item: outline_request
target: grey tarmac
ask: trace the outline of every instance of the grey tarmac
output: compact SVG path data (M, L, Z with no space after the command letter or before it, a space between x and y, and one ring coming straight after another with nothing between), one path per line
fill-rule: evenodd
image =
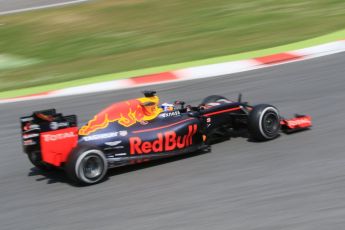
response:
M43 173L31 166L26 156L22 153L19 130L19 117L36 110L54 107L65 114L78 114L80 124L87 121L96 112L113 102L140 96L142 88L130 89L111 92L7 104L0 105L0 142L1 150L0 173L0 230L43 229L71 229L78 230L93 229L160 230L165 229L184 230L188 229L247 230L336 230L343 229L345 224L345 94L345 53L220 77L146 87L158 91L162 102L172 102L177 99L184 100L189 104L198 104L207 95L218 94L235 99L240 91L243 95L243 99L255 104L263 102L276 105L284 116L292 116L294 112L309 114L314 117L314 127L309 131L283 136L273 141L261 143L248 142L246 138L235 138L212 146L212 152L157 163L111 170L105 182L87 187L76 187L68 183L63 172Z
M53 7L64 6L66 5L80 3L88 1L89 0L0 0L0 16L3 15L17 13L35 10Z

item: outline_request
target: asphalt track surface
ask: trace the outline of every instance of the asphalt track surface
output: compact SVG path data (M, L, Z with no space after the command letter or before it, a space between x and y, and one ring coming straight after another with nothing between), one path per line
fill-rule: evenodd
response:
M261 143L253 143L244 138L235 138L212 146L212 152L135 167L111 170L105 182L87 187L75 187L66 180L63 172L56 172L45 174L31 166L25 155L21 152L18 118L22 115L34 110L54 107L66 114L78 114L81 124L103 107L115 101L140 96L140 88L80 96L59 98L0 105L0 142L1 150L0 173L0 229L45 229L128 229L152 230L173 229L223 229L250 230L305 229L336 230L343 229L345 224L345 66L345 53L221 77L155 86L163 101L171 101L182 99L191 104L198 104L206 95L219 94L235 99L238 92L242 92L244 98L254 104L264 102L276 105L283 115L291 115L295 112L311 114L314 119L314 127L309 131L283 136L273 141Z
M27 11L41 8L45 8L49 7L66 5L69 4L73 3L84 2L81 0L0 0L0 15L12 13L19 12Z

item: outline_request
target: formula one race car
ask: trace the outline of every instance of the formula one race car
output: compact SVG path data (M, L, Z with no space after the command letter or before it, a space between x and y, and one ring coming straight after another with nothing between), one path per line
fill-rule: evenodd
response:
M293 132L311 127L311 116L298 115L294 118L289 120L281 118L277 108L271 105L263 104L252 106L245 102L241 102L241 97L235 102L222 96L214 95L206 97L199 106L186 105L181 101L177 101L173 104L167 104L159 105L159 99L155 91L144 91L145 97L133 99L113 104L94 116L87 124L78 129L76 115L64 116L53 109L35 112L29 116L21 117L22 142L24 150L31 162L38 168L45 170L55 167L63 168L70 177L75 181L82 184L93 184L102 180L110 168L139 163L172 156L194 152L198 150L209 148L210 143L220 137L226 137L234 130L245 130L253 140L260 141L271 140L279 136L280 131L287 132Z

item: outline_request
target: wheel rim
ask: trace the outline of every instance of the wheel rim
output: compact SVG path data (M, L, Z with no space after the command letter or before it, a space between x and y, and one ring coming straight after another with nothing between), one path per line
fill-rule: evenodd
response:
M84 158L81 164L81 172L85 178L89 179L90 180L97 180L102 174L104 169L104 165L102 159L97 155L89 155Z
M267 112L264 116L262 122L262 127L265 134L270 137L275 137L279 130L279 119L276 113L272 112Z

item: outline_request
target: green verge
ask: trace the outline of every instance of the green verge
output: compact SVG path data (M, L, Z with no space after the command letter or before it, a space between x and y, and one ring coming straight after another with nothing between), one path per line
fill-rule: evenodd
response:
M0 82L0 98L11 97L91 83L148 74L187 67L242 59L301 48L343 38L343 30L345 26L345 0L262 0L258 1L248 0L171 0L167 1L155 0L98 0L66 7L46 9L11 15L0 16ZM309 40L330 33L325 37Z
M16 68L28 66L33 65L39 63L39 61L38 60L30 59L23 59L12 56L6 55L1 55L0 53L0 71L3 70L12 68Z
M21 89L2 92L0 94L0 98L9 98L38 93L47 91L88 84L128 78L156 73L173 70L204 65L213 64L230 61L234 61L248 59L272 54L294 50L309 47L343 39L345 38L345 30L341 30L336 32L315 38L303 41L285 45L261 50L242 53L195 61L176 64L143 69L118 73L103 75L59 83Z

